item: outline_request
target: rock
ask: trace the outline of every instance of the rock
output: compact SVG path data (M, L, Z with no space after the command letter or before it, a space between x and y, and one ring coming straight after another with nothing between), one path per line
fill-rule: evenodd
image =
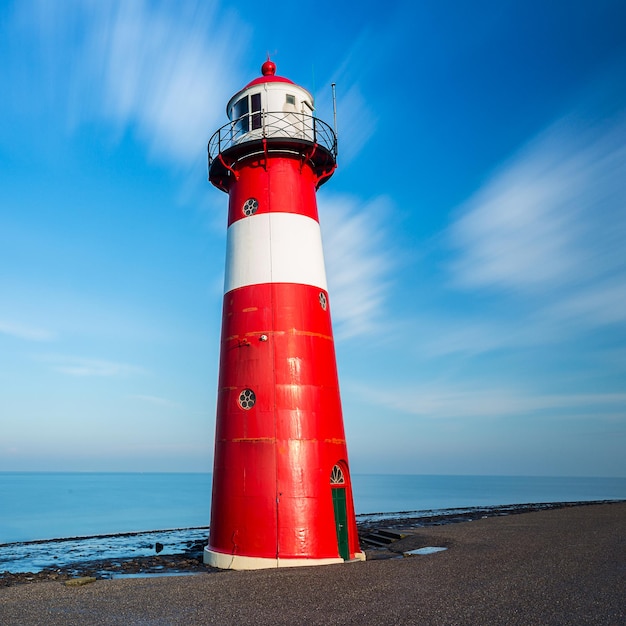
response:
M69 587L74 587L81 586L92 583L96 581L95 577L88 576L79 577L67 580L64 584Z
M161 552L164 548L164 546L162 543L158 542L155 545L155 549L157 554Z

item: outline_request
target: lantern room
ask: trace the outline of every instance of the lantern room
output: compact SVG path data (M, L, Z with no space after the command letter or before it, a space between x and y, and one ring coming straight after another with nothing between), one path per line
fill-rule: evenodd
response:
M331 176L336 166L337 145L335 132L329 125L314 116L314 98L307 90L286 78L276 75L276 65L269 59L261 66L262 76L253 80L229 100L226 110L230 122L219 129L210 139L208 149L209 180L222 191L228 191L229 178L235 175L234 165L249 157L267 157L271 154L295 155L310 163L318 177L318 187Z
M314 109L313 98L309 92L288 79L275 75L276 65L268 60L262 66L262 76L252 81L242 90L233 96L227 106L227 114L233 125L234 142L247 141L260 136L282 136L313 141L313 113Z

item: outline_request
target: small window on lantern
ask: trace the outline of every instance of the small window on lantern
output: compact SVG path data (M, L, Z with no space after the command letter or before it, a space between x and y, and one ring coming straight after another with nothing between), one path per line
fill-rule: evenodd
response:
M233 129L236 137L248 132L249 130L249 107L248 98L244 97L237 102L234 106L234 125Z
M286 103L295 106L295 96L290 94L286 94Z
M261 94L260 93L256 94L251 94L251 110L252 114L251 119L251 129L258 129L262 127L261 102Z

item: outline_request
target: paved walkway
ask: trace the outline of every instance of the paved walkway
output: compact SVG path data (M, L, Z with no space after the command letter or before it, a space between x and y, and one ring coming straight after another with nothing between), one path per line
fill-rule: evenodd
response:
M188 625L203 624L495 624L510 625L591 624L615 625L626 624L626 503L592 506L584 506L486 519L441 527L423 528L406 541L408 545L447 546L447 550L428 555L332 566L248 572L225 572L166 578L101 580L83 587L69 588L57 582L21 585L0 590L0 624L9 625L156 624Z

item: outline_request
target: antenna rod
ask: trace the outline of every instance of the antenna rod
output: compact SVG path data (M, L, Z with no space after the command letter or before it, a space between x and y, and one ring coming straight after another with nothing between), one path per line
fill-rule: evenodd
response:
M337 121L336 98L336 94L335 89L336 85L333 81L333 83L331 83L332 92L333 108L334 128L335 136L335 141L337 141Z

